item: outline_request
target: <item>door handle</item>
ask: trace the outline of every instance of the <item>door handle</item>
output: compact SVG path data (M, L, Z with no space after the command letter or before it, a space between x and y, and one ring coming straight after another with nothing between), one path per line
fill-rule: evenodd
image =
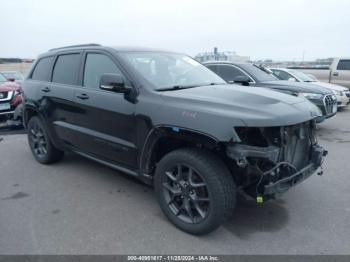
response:
M333 76L339 76L339 72L333 72Z
M42 90L40 91L47 93L51 91L52 90L48 87L44 87L40 89Z
M77 98L84 100L89 99L89 96L87 94L83 93L83 94L76 95Z

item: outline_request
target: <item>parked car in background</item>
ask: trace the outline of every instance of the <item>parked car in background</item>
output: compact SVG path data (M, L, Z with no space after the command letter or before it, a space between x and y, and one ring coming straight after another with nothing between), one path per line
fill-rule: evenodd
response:
M140 48L111 48L93 44L53 49L38 58L27 79L23 82L24 98L24 121L27 128L29 145L35 159L44 165L61 160L64 150L72 151L154 185L159 204L166 217L178 228L192 234L204 234L216 229L233 215L238 188L255 198L259 204L283 193L315 173L319 173L323 158L327 152L317 143L315 119L319 110L314 105L303 98L295 97L267 89L251 87L250 89L239 86L233 88L206 67L184 54Z
M285 68L269 68L276 77L281 80L284 80L300 82L305 82L310 83L330 89L337 97L337 102L338 108L342 108L346 107L349 103L350 99L350 91L348 88L341 86L329 83L323 82L318 81L304 73L298 70Z
M3 119L12 119L14 115L16 109L22 102L22 90L20 85L16 83L12 82L7 82L0 84L0 117Z
M289 67L287 68L301 70L302 72L314 75L317 79L323 82L327 82L332 83L343 86L349 88L350 88L350 58L334 58L330 66L323 67L319 68L311 67Z
M337 100L335 95L328 89L308 83L300 83L280 80L267 70L251 63L236 63L224 61L213 61L204 63L207 67L220 76L229 83L234 83L246 86L253 86L269 88L292 95L304 97L316 105L321 110L321 116L317 118L317 122L319 123L330 117L334 116L337 111Z
M0 74L7 79L7 81L15 82L20 83L22 82L24 78L22 74L20 72L16 71L0 71Z

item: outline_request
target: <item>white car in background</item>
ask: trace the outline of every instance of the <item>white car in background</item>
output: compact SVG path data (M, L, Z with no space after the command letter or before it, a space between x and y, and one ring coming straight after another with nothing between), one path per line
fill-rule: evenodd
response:
M335 94L337 98L338 108L342 108L346 107L349 103L350 97L350 92L348 88L341 86L329 83L323 82L318 81L315 77L312 77L300 71L294 69L282 68L268 68L273 74L275 76L279 79L282 80L294 81L299 82L308 82L331 90Z

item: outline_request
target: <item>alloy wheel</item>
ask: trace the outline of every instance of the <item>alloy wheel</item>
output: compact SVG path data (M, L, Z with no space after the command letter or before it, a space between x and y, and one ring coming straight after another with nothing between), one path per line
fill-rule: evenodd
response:
M199 223L205 219L209 213L210 201L209 193L205 181L196 170L190 166L185 164L178 164L164 173L162 184L163 188L162 192L169 208L174 215L184 222L192 224L195 223Z
M47 143L46 138L42 129L37 123L34 123L31 127L29 131L30 140L34 153L40 158L44 157L47 153Z

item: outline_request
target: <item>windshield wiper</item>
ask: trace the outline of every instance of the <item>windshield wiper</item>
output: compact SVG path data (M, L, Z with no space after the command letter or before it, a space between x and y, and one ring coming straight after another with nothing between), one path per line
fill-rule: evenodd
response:
M169 91L176 90L185 89L197 87L197 85L175 85L173 86L161 88L154 89L157 91Z
M170 91L184 89L193 88L202 86L213 85L222 85L227 83L218 83L212 82L214 83L207 83L192 85L176 85L168 87L160 88L155 89L155 91Z

